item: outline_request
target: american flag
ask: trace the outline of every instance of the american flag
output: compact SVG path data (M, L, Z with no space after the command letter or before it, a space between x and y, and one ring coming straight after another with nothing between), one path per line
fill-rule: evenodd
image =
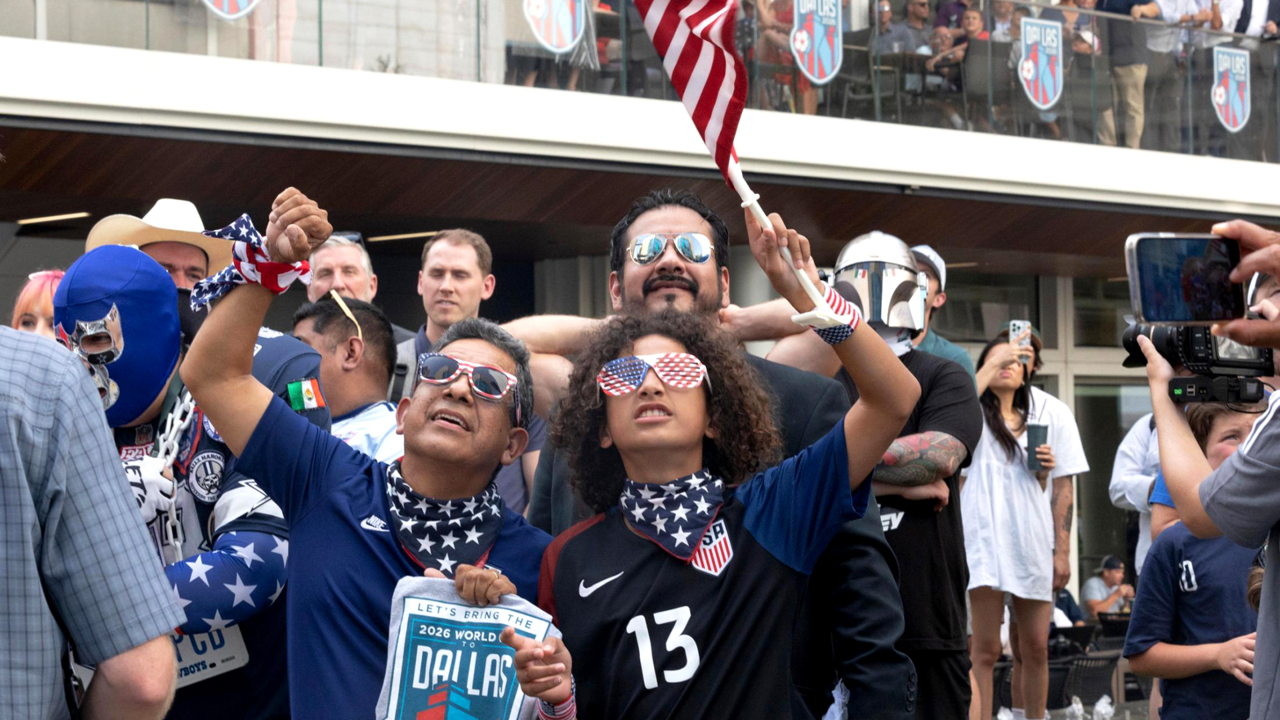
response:
M660 380L669 387L687 389L695 387L701 383L706 373L705 366L694 356L687 353L665 353L656 355L631 356L617 359L606 364L597 377L598 385L605 394L616 397L630 393L642 384L651 366Z
M646 30L663 62L666 71L712 156L727 181L733 185L729 169L731 162L736 163L734 140L747 95L747 73L745 65L734 49L734 21L736 0L634 0Z
M237 285L249 283L258 284L277 294L283 293L294 280L300 279L305 284L310 284L311 272L308 262L283 263L270 260L264 239L255 228L249 216L245 214L230 225L219 230L207 231L203 235L224 239L233 242L232 264L213 275L197 283L191 294L191 308L197 310L224 295Z
M685 562L690 562L723 503L723 481L705 469L667 483L640 483L626 479L620 501L620 508L630 525L670 554Z

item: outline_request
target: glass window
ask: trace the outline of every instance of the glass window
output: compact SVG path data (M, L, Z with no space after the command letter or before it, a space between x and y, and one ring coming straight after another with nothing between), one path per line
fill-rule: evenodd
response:
M1119 347L1121 335L1127 326L1126 316L1132 314L1127 278L1102 279L1098 278L1075 278L1072 283L1073 291L1075 345L1079 347Z
M1001 275L957 270L948 272L946 295L947 303L934 314L930 327L952 342L972 342L985 343L993 338L1011 319L1029 319L1044 336L1040 321L1039 282L1037 277L1022 275Z
M1079 557L1078 578L1081 583L1088 578L1104 556L1112 554L1125 559L1128 572L1132 579L1137 535L1137 513L1123 510L1114 506L1110 500L1109 487L1113 459L1120 442L1131 426L1151 410L1150 393L1145 383L1102 379L1077 380L1075 392L1075 412L1082 442L1091 470L1078 478L1076 504L1079 527Z

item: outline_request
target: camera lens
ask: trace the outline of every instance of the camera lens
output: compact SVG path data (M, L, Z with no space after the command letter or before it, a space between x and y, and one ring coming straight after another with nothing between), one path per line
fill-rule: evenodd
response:
M1146 358L1137 342L1137 337L1142 334L1148 337L1157 351L1175 367L1181 364L1181 354L1179 348L1179 327L1165 326L1156 326L1134 323L1129 326L1122 335L1122 345L1128 354L1122 365L1127 368L1144 367L1148 364Z

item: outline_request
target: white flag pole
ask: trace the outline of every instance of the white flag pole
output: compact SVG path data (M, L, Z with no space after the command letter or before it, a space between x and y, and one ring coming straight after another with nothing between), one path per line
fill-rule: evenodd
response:
M832 327L847 324L835 316L826 302L824 294L817 289L805 271L795 267L793 259L785 244L780 244L781 255L796 275L806 293L816 306L812 311L792 315L792 321L800 325L819 327ZM771 223L758 202L760 196L752 191L744 179L739 162L731 157L729 163L729 175L734 188L742 200L742 208L748 208L762 229L771 228Z

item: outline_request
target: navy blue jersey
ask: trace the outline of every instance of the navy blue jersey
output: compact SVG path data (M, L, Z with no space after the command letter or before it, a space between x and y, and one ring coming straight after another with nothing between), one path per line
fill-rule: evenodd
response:
M808 716L791 677L792 642L798 610L814 564L842 523L866 512L870 481L850 493L843 421L810 448L726 492L725 503L688 564L631 530L617 508L576 525L555 540L544 556L538 603L553 616L573 657L579 709L583 717L643 719L648 718L767 718L774 720Z
M293 553L289 583L289 677L293 716L310 720L373 716L386 664L391 599L398 580L422 572L400 545L396 533L388 526L387 467L299 417L281 399L275 398L261 418L237 465L278 501L290 529ZM505 508L503 526L486 562L512 580L522 598L536 599L540 561L551 537L527 523L522 517Z
M1256 631L1257 615L1246 601L1247 577L1257 551L1239 546L1224 538L1198 539L1180 522L1164 530L1152 544L1146 560L1134 605L1124 650L1126 658L1146 651L1158 642L1187 646L1222 642ZM1196 720L1207 718L1242 720L1250 716L1250 688L1229 674L1216 670L1186 678L1161 681L1163 702L1161 720Z
M200 720L288 718L285 643L285 612L280 590L288 555L288 529L280 509L254 480L235 469L235 459L213 426L197 407L189 428L180 441L173 469L178 485L175 504L185 561L171 564L166 571L188 619L182 629L189 633L207 633L225 620L238 627L249 659L243 667L179 688L170 716ZM253 375L280 397L287 397L287 387L292 382L319 377L319 354L295 338L262 328L255 346ZM149 454L164 425L164 417L142 426L115 429L116 443L124 461ZM178 646L180 670L206 660L205 642L199 638ZM307 410L304 417L320 429L329 430L328 408ZM148 528L158 545L163 533L163 522L152 522ZM233 582L242 595L228 591ZM224 637L213 633L211 645ZM222 553L214 549L222 538ZM232 537L243 533L243 541Z

